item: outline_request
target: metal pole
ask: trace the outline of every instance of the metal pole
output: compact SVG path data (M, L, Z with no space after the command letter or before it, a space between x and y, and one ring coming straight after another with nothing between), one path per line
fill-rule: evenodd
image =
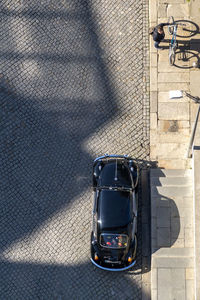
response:
M200 105L199 105L195 120L191 134L190 140L189 142L189 146L187 152L187 158L190 158L191 157L190 152L193 144L196 131L198 121L200 110Z

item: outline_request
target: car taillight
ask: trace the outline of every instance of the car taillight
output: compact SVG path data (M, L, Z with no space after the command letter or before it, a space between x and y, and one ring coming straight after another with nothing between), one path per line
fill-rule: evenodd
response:
M131 263L132 261L132 257L128 257L128 262Z
M95 253L94 258L94 259L96 262L99 258L97 254L98 253Z

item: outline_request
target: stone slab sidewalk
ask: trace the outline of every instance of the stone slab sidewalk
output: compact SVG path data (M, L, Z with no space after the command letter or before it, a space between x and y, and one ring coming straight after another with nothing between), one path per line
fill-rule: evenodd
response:
M178 48L176 56L175 66L170 66L168 56L169 50L169 41L171 37L168 33L167 27L165 27L165 41L160 45L164 47L164 50L158 50L154 48L154 43L150 35L150 124L150 152L151 160L157 161L159 167L170 169L183 169L191 166L191 161L187 157L187 153L192 127L196 116L197 106L191 99L185 96L179 99L169 99L169 90L182 90L187 92L193 96L200 96L199 81L200 83L200 69L192 67L194 61L199 63L200 43L200 34L198 33L200 25L200 0L189 1L183 0L149 0L149 8L150 26L154 26L162 22L167 22L170 15L174 16L175 20L184 20L188 31L182 30L181 25L177 31Z
M161 45L165 50L155 50L151 35L150 39L150 152L151 160L157 161L159 167L166 169L176 169L180 175L183 169L191 169L192 161L187 158L187 153L192 129L196 116L198 105L192 101L190 97L185 97L178 99L169 99L169 90L182 90L194 97L200 97L200 68L193 68L193 62L199 64L200 58L200 0L149 0L149 10L150 26L154 26L162 22L167 22L169 17L173 15L176 21L181 20L187 24L188 31L177 31L178 48L176 54L175 66L170 66L168 57L170 36L165 28L165 40ZM195 281L196 276L195 272L194 241L194 224L193 217L194 213L192 192L185 186L186 182L184 176L177 181L171 174L161 176L151 176L153 186L151 192L152 201L151 214L152 222L151 226L152 250L151 282L152 300L198 300L197 291L199 287ZM161 172L159 169L153 172ZM170 172L174 170L162 170Z
M175 170L151 169L150 173L151 193L151 250L152 254L151 265L151 300L194 300L194 236L192 186L192 170Z

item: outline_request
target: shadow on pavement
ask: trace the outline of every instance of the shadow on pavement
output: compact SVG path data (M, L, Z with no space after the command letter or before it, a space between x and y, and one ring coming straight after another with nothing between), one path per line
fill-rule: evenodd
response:
M1 229L0 240L0 298L5 299L84 299L101 299L105 297L112 299L130 299L130 295L134 295L135 299L141 299L141 283L127 273L121 274L106 273L96 269L84 260L89 260L89 241L91 218L91 203L87 201L91 196L91 167L93 158L84 146L84 140L93 137L98 130L113 120L119 112L116 92L109 78L109 73L102 57L102 52L89 1L73 1L71 11L65 13L58 11L38 10L34 6L23 10L19 5L13 10L1 4L1 17L6 21L1 25L2 37L0 55L1 68L0 81L0 140L1 148L0 155L1 173L0 196L0 225ZM139 258L136 269L141 269L141 262Z
M151 236L152 244L152 254L161 248L169 248L173 246L177 242L179 236L181 223L179 212L176 204L172 197L166 195L172 193L172 191L169 186L162 186L161 180L159 179L166 176L165 175L160 168L157 173L157 177L151 177L151 184L153 187L151 190L151 198L152 214L151 218L152 224L151 223L152 229L152 238ZM159 187L162 187L163 191L159 191Z

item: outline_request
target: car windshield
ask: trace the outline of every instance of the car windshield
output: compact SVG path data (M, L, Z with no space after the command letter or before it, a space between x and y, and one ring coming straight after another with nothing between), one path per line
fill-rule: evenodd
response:
M132 184L130 174L126 165L118 163L117 165L115 161L112 161L107 164L106 164L102 170L101 175L99 182L99 187L104 186L111 187L127 187L131 188L132 186Z
M109 248L117 248L115 249L121 248L125 248L127 246L128 240L128 236L123 234L112 234L102 233L100 236L100 242L101 246Z

